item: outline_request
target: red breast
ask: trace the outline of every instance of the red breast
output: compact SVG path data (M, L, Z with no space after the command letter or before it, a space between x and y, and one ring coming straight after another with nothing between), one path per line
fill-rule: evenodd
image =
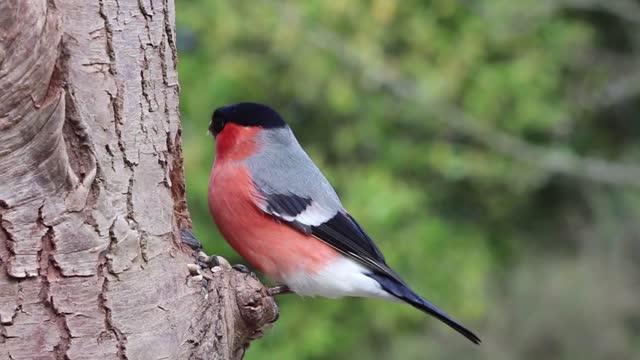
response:
M252 155L257 150L256 138L261 129L257 127L245 127L234 124L227 124L224 129L216 138L216 161L214 166L222 162L242 160Z
M229 123L216 138L216 160L211 174L209 186L209 207L215 222L222 235L233 248L253 266L274 280L280 280L284 275L299 271L315 273L340 255L334 249L314 237L306 235L266 214L260 210L256 204L259 199L249 171L242 161L259 149L255 138L262 130L258 128L248 128Z

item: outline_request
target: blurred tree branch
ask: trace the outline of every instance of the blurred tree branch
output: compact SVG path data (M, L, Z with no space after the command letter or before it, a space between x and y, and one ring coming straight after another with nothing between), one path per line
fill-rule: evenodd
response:
M317 23L310 26L306 20L303 35L311 45L331 53L346 66L362 75L368 87L387 89L390 94L399 100L416 104L423 108L446 126L474 139L496 153L511 159L533 166L550 173L562 174L584 180L619 186L640 186L640 167L625 163L620 163L599 158L579 155L569 149L532 144L518 137L493 127L486 126L480 121L458 107L442 101L429 91L425 84L420 84L405 78L388 62L383 57L375 58L354 50L343 41L340 35ZM613 98L628 97L639 89L625 81L621 81L606 88L601 94L605 95L604 103L614 103ZM615 5L606 5L607 9L621 16L630 17L637 10L640 14L640 7L629 1L617 1ZM277 3L284 15L283 20L295 23L302 21L298 8L289 1L284 5ZM572 0L566 2L572 4L581 3L584 7L588 3L594 6L605 7L603 4L588 0ZM637 22L640 17L632 19Z
M547 0L547 3L552 6L559 8L572 8L588 10L599 10L610 14L625 20L626 21L638 25L640 24L640 4L631 0L612 0L608 1L592 0L564 0L560 1L554 0Z

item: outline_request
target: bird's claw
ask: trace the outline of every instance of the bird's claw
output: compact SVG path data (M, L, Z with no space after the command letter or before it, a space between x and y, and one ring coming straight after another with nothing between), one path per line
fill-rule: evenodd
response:
M245 274L249 274L251 273L250 269L246 266L242 264L235 264L231 267L235 270Z
M202 248L202 244L193 234L189 229L182 229L181 232L181 241L185 244L187 245L194 250L201 250Z

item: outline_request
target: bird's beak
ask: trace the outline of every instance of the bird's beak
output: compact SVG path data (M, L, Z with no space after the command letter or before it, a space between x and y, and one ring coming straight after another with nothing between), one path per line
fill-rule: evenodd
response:
M208 136L213 137L213 135L211 131L210 130L206 130L208 131L206 132Z

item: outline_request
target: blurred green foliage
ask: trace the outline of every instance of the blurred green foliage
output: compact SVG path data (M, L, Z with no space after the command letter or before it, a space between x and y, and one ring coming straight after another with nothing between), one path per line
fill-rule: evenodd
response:
M580 156L600 157L607 162L632 164L640 159L639 86L613 90L614 80L640 79L629 64L638 63L638 22L628 21L634 15L585 2L484 0L374 1L242 1L178 0L177 11L181 105L188 198L197 237L205 242L205 250L242 262L219 235L207 211L208 176L214 157L213 140L204 134L214 107L242 100L268 103L284 115L302 144L336 188L345 205L382 248L389 263L420 293L478 332L485 343L480 349L408 306L363 299L332 300L279 297L282 314L274 328L248 352L247 359L420 359L425 358L476 359L629 359L640 355L640 312L637 276L640 253L640 194L630 181L617 182L615 174L601 171L594 177L583 169Z

